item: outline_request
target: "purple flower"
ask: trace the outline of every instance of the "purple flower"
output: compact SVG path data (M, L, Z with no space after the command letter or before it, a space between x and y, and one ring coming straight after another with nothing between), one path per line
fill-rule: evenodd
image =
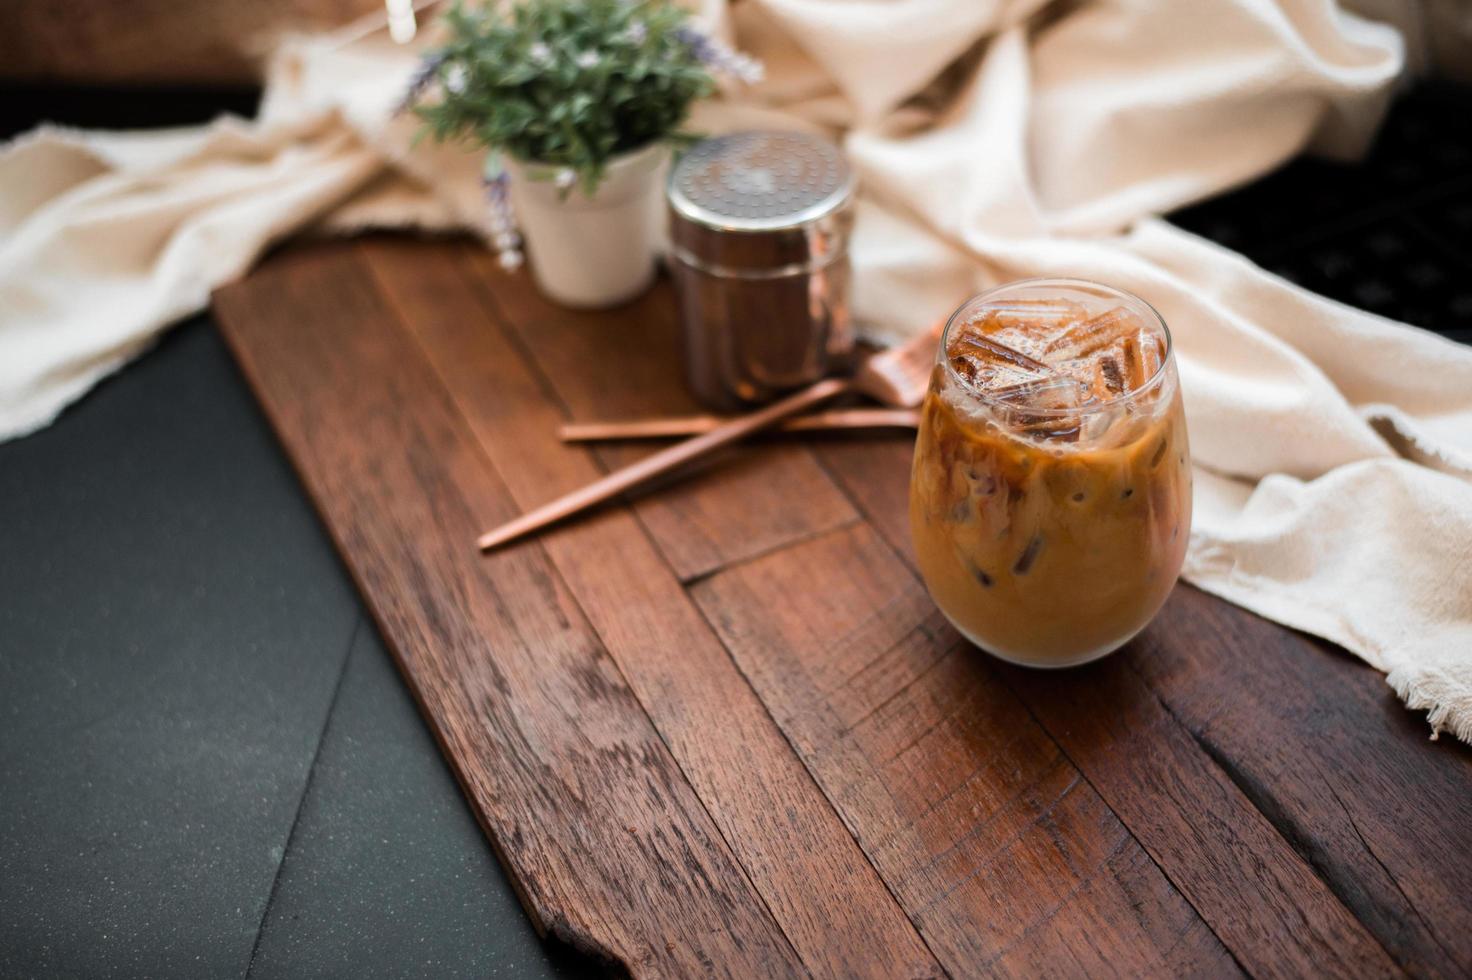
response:
M632 44L637 45L643 44L648 36L648 29L644 22L636 20L630 23L624 32L623 36L626 41Z
M521 239L515 228L515 219L509 198L509 174L503 169L496 169L488 165L488 172L481 178L486 193L489 215L489 225L492 242L498 253L500 266L509 271L517 268L524 262L520 249Z
M494 202L501 202L508 199L509 175L505 170L492 174L487 174L482 177L482 184L488 199Z
M579 53L575 58L575 62L578 67L584 69L590 69L596 66L600 61L600 55L595 51L590 50Z
M690 25L683 25L673 32L676 39L688 47L693 57L715 72L729 75L745 83L754 83L764 78L764 67L760 61L736 51L723 42Z
M544 42L539 41L532 44L528 50L528 57L531 62L539 66L544 67L552 61L552 52L550 46Z
M405 92L395 110L395 114L406 112L418 101L437 76L447 57L446 52L436 51L425 55L411 77Z

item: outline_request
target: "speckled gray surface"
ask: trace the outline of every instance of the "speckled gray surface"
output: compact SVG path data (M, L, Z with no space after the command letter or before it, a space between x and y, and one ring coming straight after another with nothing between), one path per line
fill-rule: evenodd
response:
M375 631L365 622L355 642L249 974L262 980L311 976L553 977L570 975L577 964L554 965L501 876L490 847L471 814Z
M556 965L538 941L376 635L304 494L208 321L201 318L181 328L41 434L0 446L0 977L460 976L546 977Z
M0 975L223 976L244 972L358 615L357 600L286 465L214 335L201 323L183 329L44 433L0 446L0 911Z

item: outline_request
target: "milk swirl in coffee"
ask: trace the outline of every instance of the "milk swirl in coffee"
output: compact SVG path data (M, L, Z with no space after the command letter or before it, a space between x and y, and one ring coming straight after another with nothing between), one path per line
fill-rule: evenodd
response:
M1168 331L1159 316L1143 300L1101 285L1075 280L1032 280L999 288L965 303L948 324L923 410L912 475L911 522L921 573L939 608L969 639L1000 658L1036 666L1067 666L1096 659L1128 641L1156 614L1177 578L1189 532L1191 482L1184 416Z

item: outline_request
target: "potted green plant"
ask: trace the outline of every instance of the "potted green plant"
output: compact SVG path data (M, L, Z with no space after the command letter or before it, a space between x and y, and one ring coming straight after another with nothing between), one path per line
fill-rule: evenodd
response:
M663 210L661 180L670 149L692 138L682 129L692 102L714 92L713 72L726 72L748 81L760 76L760 65L694 28L687 12L663 0L526 0L514 4L456 5L443 17L448 41L427 55L405 98L438 140L467 140L487 149L486 182L491 212L490 230L505 267L520 265L520 244L511 209L522 227L535 281L550 298L570 306L593 307L625 302L645 289L654 276Z

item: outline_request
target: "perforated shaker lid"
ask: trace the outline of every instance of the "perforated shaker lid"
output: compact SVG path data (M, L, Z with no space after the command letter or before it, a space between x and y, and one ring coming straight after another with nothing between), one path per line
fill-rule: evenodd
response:
M796 132L748 131L712 138L698 144L682 157L671 173L667 190L672 217L672 240L679 258L696 263L722 262L745 268L824 259L824 253L844 247L855 182L851 169L838 147L825 139Z

